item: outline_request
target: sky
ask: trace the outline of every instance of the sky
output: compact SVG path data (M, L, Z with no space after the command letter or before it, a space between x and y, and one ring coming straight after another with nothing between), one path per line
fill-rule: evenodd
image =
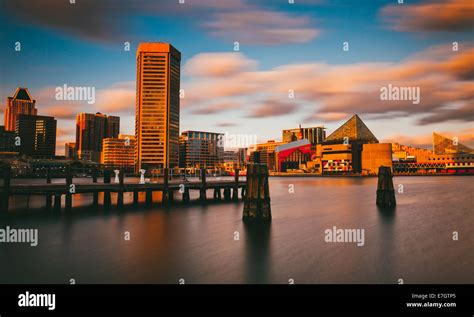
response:
M281 129L325 125L328 135L356 112L381 142L394 142L430 148L433 130L457 139L464 144L474 147L474 2L470 0L417 1L381 0L350 1L346 0L162 0L158 1L140 0L0 0L0 48L0 125L3 125L3 112L8 96L12 96L17 86L27 87L35 100L39 114L58 118L57 155L64 154L64 143L75 141L75 117L78 112L99 113L121 116L121 133L134 134L136 62L136 48L140 42L169 42L181 52L181 87L184 93L181 103L180 129L256 135L258 141L281 140ZM64 85L95 87L96 102L57 100L55 89ZM421 100L382 100L381 89L388 86L419 89Z

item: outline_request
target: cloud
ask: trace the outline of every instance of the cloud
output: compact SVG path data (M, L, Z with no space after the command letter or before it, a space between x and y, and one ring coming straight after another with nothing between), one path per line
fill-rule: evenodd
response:
M192 111L193 114L198 114L205 115L218 113L231 110L238 109L240 108L240 104L236 102L224 102L222 103L214 104L207 106L198 108Z
M300 43L309 42L319 35L321 31L311 26L311 20L307 17L296 16L281 12L257 9L251 9L243 11L225 12L217 13L211 21L204 24L204 28L209 31L211 35L246 44L253 44L274 45L292 43Z
M211 21L197 25L214 36L243 43L266 44L300 43L309 41L318 35L320 31L311 26L311 20L307 17L294 14L290 15L271 7L275 4L270 1L261 1L256 4L242 0L188 0L181 4L176 0L162 0L158 1L138 0L133 1L123 0L81 0L71 5L69 1L47 0L37 1L25 0L5 1L5 12L15 20L46 28L65 35L73 36L90 41L114 43L118 40L130 40L136 34L134 18L146 16L155 18L165 16L180 19L190 19L196 21Z
M257 63L255 60L251 60L247 58L242 54L237 52L232 54L226 53L204 53L198 54L189 59L184 68L184 74L192 76L203 77L201 76L214 77L221 77L230 76L243 71L255 70Z
M131 81L132 82L121 82L115 83L109 87L104 89L97 89L96 105L102 110L107 113L135 113L136 101L136 89L135 82Z
M293 112L297 108L297 104L287 103L276 100L267 100L262 104L260 105L250 113L247 117L252 118L263 118L275 116L280 116L288 114Z
M281 112L286 114L298 112L305 116L302 120L307 121L318 119L328 121L340 120L346 115L357 113L375 118L384 116L393 118L412 116L419 118L418 124L438 123L452 120L472 122L472 106L467 105L474 97L474 86L472 81L474 48L464 47L459 51L452 51L450 45L432 47L398 62L362 63L335 65L322 62L281 65L268 70L235 69L224 79L215 76L215 71L202 72L183 81L183 87L186 91L185 108L199 108L211 101L218 103L223 100L240 102L242 108L255 117L272 116ZM411 100L381 100L380 89L388 86L420 89L420 101L417 105ZM295 106L282 105L281 109L261 104L268 100L288 100L289 91L294 91ZM218 65L218 61L207 59L205 68L212 69ZM244 65L252 62L245 55L241 55L238 60ZM457 114L455 110L448 112L448 108L462 109L463 115ZM235 53L221 53L224 59Z
M219 122L221 123L216 123L215 126L220 127L229 127L236 126L236 124L231 122Z
M430 31L446 31L455 32L472 30L474 17L474 2L470 0L443 0L441 1L427 2L419 4L408 4L388 5L381 10L381 15L384 20L389 23L390 27L396 30L409 32Z

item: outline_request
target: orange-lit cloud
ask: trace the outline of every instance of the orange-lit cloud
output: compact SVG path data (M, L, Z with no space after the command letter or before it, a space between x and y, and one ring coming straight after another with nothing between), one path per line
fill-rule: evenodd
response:
M419 31L455 31L472 30L474 18L474 2L470 0L444 0L440 1L432 1L419 4L411 4L407 3L390 5L385 7L381 10L381 15L389 24L392 28L401 31L406 31L410 32Z
M249 113L247 117L256 118L262 118L285 115L293 112L297 108L296 104L288 102L284 102L277 100L273 100L270 99L266 100L260 105Z
M309 42L319 35L321 31L312 27L310 18L291 15L281 12L258 9L251 9L243 11L222 12L215 14L214 18L209 22L205 23L205 27L212 35L247 44L262 44L271 45L287 43L300 43Z
M237 52L232 54L226 53L203 53L193 56L186 64L184 71L184 75L197 76L206 76L217 77L230 76L245 71L255 70L257 63L256 61L247 59L243 54Z
M183 101L188 109L197 108L210 101L246 99L242 106L258 117L269 116L279 113L301 113L306 121L318 119L326 121L338 121L346 115L356 113L374 116L385 116L393 118L417 115L419 124L437 123L452 120L467 122L473 122L473 110L470 102L474 97L474 84L472 80L473 68L474 48L464 47L459 51L452 51L451 45L433 47L409 57L399 62L367 63L336 65L324 63L287 64L266 71L242 69L239 73L235 70L223 79L215 76L214 67L219 63L211 59L201 60L199 76L192 76L182 83L187 95ZM400 87L413 87L420 90L420 102L416 104L410 100L381 100L380 89L389 85ZM290 101L288 95L293 90L295 106L266 106L256 110L266 100ZM250 65L256 62L241 55L238 60L244 65ZM230 55L223 60L230 59L233 53L220 53Z
M236 102L222 102L224 103L219 103L194 109L192 112L194 114L200 114L204 115L217 113L226 111L231 110L239 109L241 107L240 103Z

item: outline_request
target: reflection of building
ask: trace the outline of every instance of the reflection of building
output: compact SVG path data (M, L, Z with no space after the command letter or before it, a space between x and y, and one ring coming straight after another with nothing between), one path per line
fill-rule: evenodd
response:
M18 154L18 149L15 145L15 137L16 135L14 131L6 131L4 126L0 126L0 155L3 156L8 156Z
M34 158L52 158L55 156L56 138L56 131L57 121L52 117L21 114L18 117L16 127L16 133L20 139L20 153Z
M224 159L223 134L210 132L196 131L186 131L181 133L180 142L180 167L211 168L219 167L219 165L223 163Z
M37 115L37 110L35 106L36 101L32 99L27 88L18 87L14 93L13 97L8 97L4 117L5 131L16 131L16 124L19 114Z
M118 136L120 128L120 118L115 116L109 116L99 113L93 114L85 113L81 113L76 116L76 153L79 160L90 160L98 163L100 160L102 149L102 140L105 138L115 138Z
M136 170L142 169L151 170L156 168L175 167L179 165L179 121L180 99L180 67L181 53L170 44L162 43L140 43L137 52L137 91L135 131L136 141L135 155L136 159Z
M306 164L311 158L311 143L306 139L302 139L277 146L275 149L275 159L276 157L275 167L276 171L281 172L285 172L290 169L306 169Z
M307 139L312 145L320 144L324 142L326 137L325 128L321 126L322 127L317 127L301 128L301 125L299 128L283 130L282 135L282 139L284 143L287 143L303 139Z
M103 149L101 157L101 163L105 165L108 168L123 168L129 170L133 170L135 161L134 160L135 137L130 135L125 135L119 134L118 138L103 138Z
M284 142L277 142L274 140L270 140L265 143L256 144L254 147L254 151L251 152L250 157L250 162L261 163L267 165L269 170L275 170L276 166L275 161L275 148L280 145L284 144Z
M71 159L75 159L77 158L76 151L76 143L72 142L68 142L66 143L65 144L65 157Z

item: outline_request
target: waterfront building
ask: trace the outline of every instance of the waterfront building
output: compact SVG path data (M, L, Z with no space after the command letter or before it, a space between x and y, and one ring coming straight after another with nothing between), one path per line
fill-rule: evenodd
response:
M307 164L311 159L311 149L312 145L311 142L304 138L299 140L277 146L275 149L275 170L278 172L285 172L291 169L294 170L303 170L307 169Z
M18 87L12 97L8 97L6 106L4 114L4 122L6 131L16 131L16 126L18 115L22 114L33 115L37 115L37 109L35 108L36 100L33 100L27 88Z
M103 141L101 160L101 162L105 167L115 169L125 169L128 171L133 171L135 162L134 155L135 143L135 139L134 135L127 135L119 134L118 138L104 138Z
M4 126L0 126L0 157L13 156L14 156L19 153L18 152L19 148L15 145L15 139L16 135L14 131L7 131Z
M326 135L325 127L321 126L304 128L302 128L300 124L299 128L287 129L282 131L282 142L287 143L303 139L307 139L313 147L317 144L321 144L325 141Z
M135 133L136 143L135 148L136 170L143 169L148 170L177 167L179 163L179 124L180 102L180 67L181 53L171 45L166 43L140 43L137 52L137 88Z
M77 158L76 149L76 143L74 142L68 142L66 143L65 144L65 157L69 159L75 159Z
M266 164L269 170L273 172L276 168L275 159L275 148L280 145L284 144L284 142L278 142L274 140L268 140L266 143L262 143L254 145L250 155L249 161L253 163L259 163Z
M79 160L88 160L96 162L100 162L102 147L102 142L104 138L115 138L118 136L120 128L120 118L115 116L109 116L99 113L94 114L86 113L81 113L76 116L76 153Z
M224 134L211 132L199 131L185 131L181 134L179 146L180 144L180 167L187 168L191 167L198 168L218 168L224 161L224 153L223 138Z
M57 122L53 117L22 114L19 114L17 118L16 129L16 133L19 138L20 143L19 150L20 153L29 157L50 159L55 156Z
M334 147L328 148L323 148L323 156L322 161L324 173L324 166L332 165L337 168L341 163L344 171L345 167L356 173L362 173L362 156L363 144L380 143L374 135L356 113L348 120L325 139L322 145L331 145L342 144L344 149L333 150ZM344 162L340 159L338 154L348 154L350 151L350 163L345 158ZM331 172L335 169L331 168ZM348 166L349 163L350 169Z

